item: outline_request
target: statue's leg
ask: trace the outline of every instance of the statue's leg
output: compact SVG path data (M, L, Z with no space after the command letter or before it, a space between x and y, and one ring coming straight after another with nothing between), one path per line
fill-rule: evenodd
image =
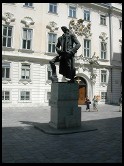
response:
M50 61L49 62L52 70L52 74L51 78L52 82L58 82L58 80L56 72L56 68L55 63L58 62L59 62L59 56L57 56Z

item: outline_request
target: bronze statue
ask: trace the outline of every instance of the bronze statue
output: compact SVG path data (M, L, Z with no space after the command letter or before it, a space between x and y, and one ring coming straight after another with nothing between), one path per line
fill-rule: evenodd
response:
M63 75L65 77L70 79L69 83L70 82L74 82L75 71L74 62L74 55L80 47L81 46L79 41L78 41L76 36L70 32L70 31L66 26L62 26L61 28L64 33L63 35L58 38L58 41L56 45L56 50L58 54L57 56L52 59L49 63L50 63L52 71L52 75L51 78L52 82L57 82L58 80L56 73L56 68L55 63L58 62L59 62L59 73Z

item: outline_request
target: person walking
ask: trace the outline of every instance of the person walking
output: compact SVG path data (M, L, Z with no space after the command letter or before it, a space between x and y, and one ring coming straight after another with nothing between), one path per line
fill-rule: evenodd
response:
M93 103L93 110L98 111L98 101L97 96L94 96L93 101L92 99Z
M122 95L119 99L119 112L123 111L122 110Z
M90 106L91 102L88 96L85 98L86 107L86 111L87 109L90 113Z

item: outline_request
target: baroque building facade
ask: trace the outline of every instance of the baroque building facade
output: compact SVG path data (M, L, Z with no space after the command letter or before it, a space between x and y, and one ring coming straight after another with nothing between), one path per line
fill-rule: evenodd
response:
M41 105L45 106L49 105L49 101L51 89L51 82L50 78L51 74L51 69L49 65L49 60L50 60L57 55L55 48L58 36L62 35L61 26L67 26L77 37L81 44L81 46L75 56L75 61L76 75L75 80L79 85L79 95L78 104L83 106L86 95L92 100L93 96L97 95L99 99L99 103L117 104L122 91L122 41L122 3L2 3L2 102L4 107L11 107L36 106ZM56 63L59 82L64 81L62 75L59 74L59 67Z

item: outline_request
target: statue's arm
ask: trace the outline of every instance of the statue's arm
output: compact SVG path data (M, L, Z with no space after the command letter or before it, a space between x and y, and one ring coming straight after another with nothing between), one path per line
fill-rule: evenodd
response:
M73 52L74 55L80 47L81 45L76 36L74 35L72 35L72 39L75 44L74 48L70 51Z
M60 40L59 37L56 45L56 50L59 55L61 52L60 48L61 44L60 45Z

